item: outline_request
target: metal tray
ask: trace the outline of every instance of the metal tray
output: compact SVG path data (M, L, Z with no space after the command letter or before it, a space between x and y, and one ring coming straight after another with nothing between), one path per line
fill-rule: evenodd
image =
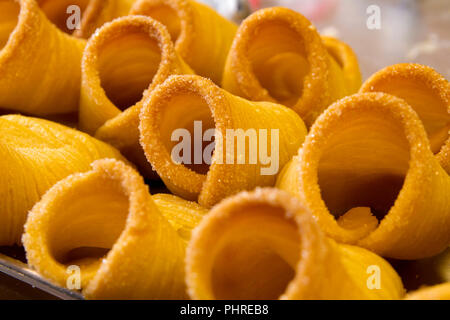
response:
M83 296L78 292L72 291L55 285L41 277L37 272L29 268L25 262L23 249L16 247L14 248L0 248L0 299L9 300L27 300L31 299L44 300L52 300L56 299L71 300L82 300Z

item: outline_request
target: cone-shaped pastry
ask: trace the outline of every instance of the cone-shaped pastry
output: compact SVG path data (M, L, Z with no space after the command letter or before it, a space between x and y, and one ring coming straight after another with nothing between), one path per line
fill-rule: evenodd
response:
M352 48L347 44L335 38L327 36L322 36L322 39L326 47L328 52L340 66L343 72L347 87L350 93L356 93L361 88L362 82L362 77L361 72L359 66L358 59Z
M141 176L133 169L118 161L106 159L94 162L91 171L81 174L73 175L59 182L46 193L40 202L35 205L28 218L23 239L27 254L28 263L45 277L57 284L65 287L68 278L67 269L70 265L80 266L81 284L85 297L89 299L175 299L187 297L184 282L184 261L186 242L189 238L178 231L196 224L205 210L195 204L180 200L162 197L155 204ZM175 217L173 224L178 228L173 228L167 217ZM195 221L188 224L186 220Z
M143 92L152 90L159 84L165 81L168 76L174 74L192 73L191 69L186 65L175 51L168 32L162 24L150 18L141 16L125 16L105 25L89 40L83 57L82 68L82 81L80 113L80 126L83 131L93 134L97 131L96 137L113 145L132 161L138 164L143 171L151 171L139 145L139 133L138 128L140 111Z
M76 30L73 35L84 38L88 38L100 27L107 22L111 21L116 18L123 16L128 15L131 7L136 0L90 0L82 17L80 29Z
M85 42L70 36L57 29L45 16L34 0L0 0L0 7L0 108L40 116L76 112L78 108L80 89L80 63Z
M89 38L94 33L96 29L100 27L105 23L110 21L118 17L123 16L128 14L135 0L37 0L42 10L47 16L58 28L67 33L82 38Z
M186 279L189 294L192 299L389 299L400 299L404 293L401 280L392 267L384 259L364 249L354 246L338 244L324 235L310 213L302 206L298 200L284 192L274 189L258 189L251 193L245 192L224 201L212 209L194 231L186 255Z
M437 156L441 164L448 173L450 173L450 83L441 75L433 69L429 67L417 64L408 64L394 65L386 68L376 73L364 83L360 92L385 92L399 97L405 100L418 114L424 125L430 140L432 150Z
M348 87L343 71L333 57L328 53L326 48L314 26L301 14L285 8L269 8L258 11L245 20L240 27L229 54L222 83L223 88L232 93L254 101L264 101L277 102L290 107L300 115L308 125L312 124L319 114L334 101L353 92Z
M0 170L2 174L0 181L0 192L3 196L0 206L0 246L20 244L20 238L28 211L53 184L71 174L88 170L92 161L103 158L122 158L119 152L113 148L85 134L61 125L49 121L14 115L0 117Z
M155 89L144 103L140 118L141 144L149 161L170 190L174 193L186 199L197 200L205 207L210 207L224 198L244 190L251 190L258 186L273 186L280 169L288 162L304 140L306 129L300 117L293 111L283 106L266 102L251 102L232 95L216 86L213 82L199 76L186 76L171 76L166 82Z
M197 74L212 79L215 83L220 84L227 56L237 30L237 26L220 15L210 7L192 0L137 0L131 10L131 14L147 15L163 23L168 29L174 42L177 50L181 56Z
M443 284L431 287L424 288L410 293L406 296L407 301L408 300L450 300L450 282L448 282Z
M384 93L364 93L345 98L334 104L317 120L306 139L303 149L283 171L277 183L278 187L298 195L315 216L324 231L335 240L362 246L384 256L401 259L417 259L433 256L447 248L450 242L450 178L431 151L425 130L417 115L404 100Z

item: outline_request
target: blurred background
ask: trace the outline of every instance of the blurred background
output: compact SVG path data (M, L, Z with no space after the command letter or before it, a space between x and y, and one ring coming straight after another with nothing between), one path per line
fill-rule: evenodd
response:
M320 33L337 37L351 45L358 55L364 79L368 77L375 72L389 65L405 62L414 62L431 66L450 80L450 66L447 61L450 54L450 0L200 0L216 8L222 15L238 22L254 11L264 7L277 6L284 6L295 10L303 14L316 26ZM367 26L367 21L373 14L373 5L378 6L380 14L380 28L371 30Z

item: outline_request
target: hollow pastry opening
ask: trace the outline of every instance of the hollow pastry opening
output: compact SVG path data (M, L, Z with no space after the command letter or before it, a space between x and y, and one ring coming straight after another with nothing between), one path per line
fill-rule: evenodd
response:
M80 23L84 13L92 0L38 0L38 4L49 20L54 24L61 30L66 33L71 34L76 30L77 23ZM76 6L80 11L75 11L72 6ZM77 16L79 12L81 14Z
M108 98L115 106L123 111L128 108L133 106L142 99L144 92L151 84L160 67L162 58L161 49L157 39L150 36L148 32L132 25L128 25L119 29L112 29L108 34L111 38L104 42L98 53L98 68L101 84Z
M110 179L103 178L88 180L82 184L74 185L70 192L62 193L58 199L53 209L57 212L49 223L47 236L49 252L57 262L66 266L74 265L80 267L82 277L89 278L94 274L107 254L124 230L129 210L129 201L119 183Z
M0 50L4 48L8 41L11 33L14 31L18 23L19 14L21 9L18 1L12 0L1 0L0 3Z
M413 73L407 70L403 76L403 72L400 68L395 76L391 74L367 83L366 89L373 91L385 92L403 99L417 112L425 128L430 141L432 150L434 154L438 154L449 138L450 140L450 108L447 91L449 87L447 81L435 71L430 68L422 66L417 66Z
M257 32L252 35L248 47L247 55L254 73L263 88L267 90L272 98L282 104L290 107L294 106L302 95L303 91L305 76L309 73L310 69L302 37L287 23L282 21L268 21L258 26Z
M161 111L159 128L163 145L171 156L173 161L181 164L198 174L202 175L206 175L209 170L215 145L215 123L208 104L203 97L194 92L186 92L170 97Z
M169 1L155 0L145 2L133 10L133 14L139 14L148 16L162 23L168 30L171 36L172 41L175 42L178 40L182 31L182 22L179 16L178 12L174 7L170 5Z
M247 204L238 208L246 214L233 217L231 222L224 223L225 230L215 241L217 247L211 250L212 254L210 277L212 293L215 299L262 300L268 300L279 299L286 290L289 283L294 279L296 266L300 255L300 239L295 222L285 217L285 211L282 207L260 204Z
M333 126L333 134L328 137L324 147L321 152L318 168L318 179L322 197L331 214L335 215L343 228L351 228L360 226L359 222L363 223L371 214L381 221L394 204L403 186L409 168L410 154L410 145L402 128L392 118L373 108L359 113L357 117L348 112Z

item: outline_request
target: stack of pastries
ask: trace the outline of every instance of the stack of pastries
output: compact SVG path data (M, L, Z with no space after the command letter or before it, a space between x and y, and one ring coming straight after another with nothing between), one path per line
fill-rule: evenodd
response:
M356 55L348 45L335 38L322 36L302 14L280 7L257 10L238 27L208 7L193 0L0 0L0 165L2 173L0 180L0 246L24 246L29 266L56 285L67 287L69 266L80 267L80 292L89 299L450 299L449 259L442 259L443 284L407 293L399 275L386 259L415 260L439 256L450 246L450 83L431 67L415 64L399 64L382 69L363 83ZM211 162L181 163L173 160L173 133L180 128L195 135L198 122L214 132L209 146L199 144L201 155L209 149ZM227 132L253 129L265 132L270 136L255 136L255 147L235 148L235 137ZM277 171L267 174L267 160L251 154L277 143ZM67 25L67 6L75 4L81 11L81 20L74 30ZM170 193L151 194L148 186L161 179Z

